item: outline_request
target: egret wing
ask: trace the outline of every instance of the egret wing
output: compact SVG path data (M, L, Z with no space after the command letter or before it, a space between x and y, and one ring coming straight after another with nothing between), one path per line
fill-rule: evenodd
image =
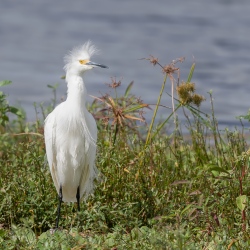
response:
M46 153L49 166L53 181L55 185L57 192L59 192L59 186L57 170L56 158L55 141L55 136L56 122L55 115L52 111L47 117L45 121L44 132L45 141L46 149Z
M82 122L84 123L83 127L87 127L88 131L87 132L90 136L88 141L87 139L85 146L84 161L84 165L80 181L80 195L82 196L83 195L85 199L93 191L94 187L94 179L97 179L99 172L95 165L96 150L97 130L96 123L94 119L91 114L87 113L85 115L85 120Z

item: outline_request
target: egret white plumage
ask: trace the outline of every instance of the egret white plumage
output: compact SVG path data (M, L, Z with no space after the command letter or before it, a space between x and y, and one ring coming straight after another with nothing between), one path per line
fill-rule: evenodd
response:
M96 51L95 47L89 42L72 50L69 54L65 56L65 64L64 68L66 72L66 79L68 90L67 95L67 99L55 108L47 117L45 121L44 131L47 159L54 184L58 193L59 200L56 227L58 228L60 214L60 210L62 201L67 202L76 202L80 211L80 200L83 196L86 199L93 190L94 186L94 180L98 175L98 170L95 165L96 150L97 130L96 122L93 117L88 111L85 103L87 94L84 82L82 77L85 72L95 67L108 68L107 66L91 62L90 58Z

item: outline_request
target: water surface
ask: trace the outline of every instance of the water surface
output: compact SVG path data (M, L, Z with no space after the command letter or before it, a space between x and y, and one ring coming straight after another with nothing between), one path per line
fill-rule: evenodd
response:
M2 1L0 11L0 35L1 39L0 54L0 78L14 81L12 85L3 89L8 93L11 104L20 103L27 112L29 121L35 119L33 103L49 102L52 97L51 90L46 87L59 82L58 97L65 96L66 92L66 84L59 78L64 75L63 66L63 57L69 49L91 39L102 52L92 60L109 65L109 70L97 69L86 75L86 83L89 94L98 96L102 93L110 91L105 84L110 82L110 77L116 77L124 83L119 91L123 92L129 82L134 80L133 93L141 97L146 103L156 103L163 77L160 69L152 66L146 61L138 59L152 55L159 58L161 64L167 64L176 58L184 56L186 61L179 65L181 70L181 80L185 80L192 62L197 64L193 80L197 86L197 91L201 93L208 99L208 91L212 90L216 114L221 124L231 125L236 123L235 117L246 113L250 105L249 97L250 89L249 81L250 77L250 5L248 0L231 1L227 0L194 1L140 0L115 1L79 0L70 1L60 0L35 2L30 0L24 1ZM210 114L210 104L208 100L200 109ZM169 96L163 95L163 104L170 105ZM169 110L160 110L163 117L169 115ZM170 84L165 89L170 93Z

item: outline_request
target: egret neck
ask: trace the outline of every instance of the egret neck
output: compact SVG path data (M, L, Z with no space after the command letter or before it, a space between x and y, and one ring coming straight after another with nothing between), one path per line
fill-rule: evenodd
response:
M85 102L87 94L87 89L86 91L85 85L81 76L77 75L71 75L67 74L66 78L68 91L67 92L67 98L66 102L71 104L74 109L74 110L79 109L86 108L85 106Z

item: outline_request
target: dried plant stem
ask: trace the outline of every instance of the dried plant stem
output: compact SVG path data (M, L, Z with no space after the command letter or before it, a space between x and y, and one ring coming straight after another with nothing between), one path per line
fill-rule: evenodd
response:
M174 80L175 79L171 78L171 84L172 82L171 86L172 84L171 88L172 100L172 108L174 116L174 121L176 124L176 115L175 111L174 98Z

